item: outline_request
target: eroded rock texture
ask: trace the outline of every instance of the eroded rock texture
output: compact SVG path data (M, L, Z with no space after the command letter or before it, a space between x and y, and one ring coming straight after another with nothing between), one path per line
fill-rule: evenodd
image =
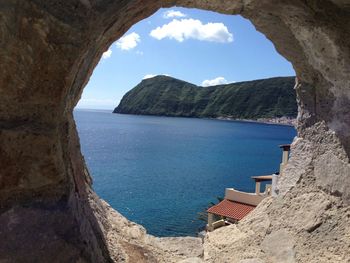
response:
M91 189L91 180L85 167L72 115L72 111L102 53L132 25L156 11L159 7L181 6L199 8L230 14L239 14L251 20L256 27L270 39L281 54L293 63L298 79L296 85L299 106L298 135L293 144L291 160L284 177L279 181L279 198L266 200L250 215L238 225L220 229L209 234L205 239L203 261L215 262L350 262L350 160L350 3L346 0L212 0L136 0L128 1L114 0L1 0L0 5L0 241L0 262L141 262L200 262L202 252L199 239L158 239L147 235L141 227L127 221L96 196Z

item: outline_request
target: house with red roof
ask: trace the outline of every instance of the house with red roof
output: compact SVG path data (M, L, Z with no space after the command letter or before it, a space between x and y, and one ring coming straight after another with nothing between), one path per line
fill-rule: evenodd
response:
M271 174L273 175L253 176L252 178L255 182L255 193L250 193L239 191L233 188L226 188L224 199L219 203L207 209L208 217L207 231L212 231L215 229L229 224L236 223L241 220L257 207L257 205L265 198L269 196L276 196L277 194L276 190L278 177L281 176L286 165L289 157L290 145L279 145L283 150L282 160L279 173ZM261 182L271 182L271 184L266 184L264 192L261 192ZM215 220L215 218L220 218L219 220Z

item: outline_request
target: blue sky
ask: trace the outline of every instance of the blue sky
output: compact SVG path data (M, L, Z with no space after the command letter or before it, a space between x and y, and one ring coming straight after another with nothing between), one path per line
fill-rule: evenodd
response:
M288 61L278 54L273 45L265 36L256 30L249 20L244 19L240 16L224 15L212 12L194 9L176 8L161 9L150 17L141 21L128 30L123 37L111 45L108 51L104 54L85 88L81 99L76 108L105 109L112 109L117 106L123 95L141 81L145 76L149 77L154 75L165 74L199 85L205 85L226 83L280 76L292 76L296 74Z

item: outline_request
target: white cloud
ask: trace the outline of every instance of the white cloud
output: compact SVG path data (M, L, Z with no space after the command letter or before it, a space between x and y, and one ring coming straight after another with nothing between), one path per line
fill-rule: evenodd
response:
M170 77L170 75L168 74L157 74L159 75L151 74L146 74L143 78L143 80L146 79L152 78L156 76L163 75L161 76L166 76Z
M112 54L112 50L110 49L107 50L107 51L103 53L102 58L105 59L110 58Z
M116 43L117 47L121 49L122 50L129 50L135 48L140 41L140 37L137 33L133 32L119 39Z
M217 77L217 78L210 80L204 80L201 85L201 86L205 87L210 86L220 85L222 84L226 84L229 82L223 77Z
M186 17L187 15L179 11L171 10L164 12L163 17L166 18L182 17Z
M182 42L187 39L195 39L203 41L226 43L233 41L233 35L229 32L227 27L222 23L211 23L203 24L200 20L190 19L183 19L179 20L174 18L171 22L155 29L150 32L150 36L160 40L165 38L174 39L180 42Z

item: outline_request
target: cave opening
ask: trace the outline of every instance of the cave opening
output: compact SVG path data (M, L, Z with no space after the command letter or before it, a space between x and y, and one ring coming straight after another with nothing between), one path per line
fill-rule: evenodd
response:
M133 26L104 52L100 61L89 81L76 108L75 115L83 154L90 170L94 183L94 190L115 209L131 220L144 226L150 234L158 236L195 236L204 229L206 223L201 215L211 203L224 196L225 188L232 187L242 191L254 192L254 183L250 176L272 173L278 171L280 156L279 144L291 143L296 133L293 127L227 121L231 119L272 119L295 118L297 109L294 88L294 71L290 63L278 54L269 40L255 29L250 21L240 16L225 15L196 9L176 8L159 9L155 14ZM118 103L134 86L143 88L134 95L139 104L126 113L137 115L111 114ZM206 113L212 91L193 96L194 90L204 90L213 87L224 90L218 99L216 112ZM254 89L253 93L233 94L234 89ZM180 96L189 98L183 107L179 101ZM256 86L248 83L258 79L263 83ZM152 85L154 91L148 92L146 86ZM182 119L178 117L195 117L196 119ZM258 103L251 102L254 94ZM193 86L190 91L182 85ZM170 89L180 89L185 90L174 92ZM195 102L200 106L188 105ZM221 121L208 120L221 118ZM204 108L196 111L196 107Z

